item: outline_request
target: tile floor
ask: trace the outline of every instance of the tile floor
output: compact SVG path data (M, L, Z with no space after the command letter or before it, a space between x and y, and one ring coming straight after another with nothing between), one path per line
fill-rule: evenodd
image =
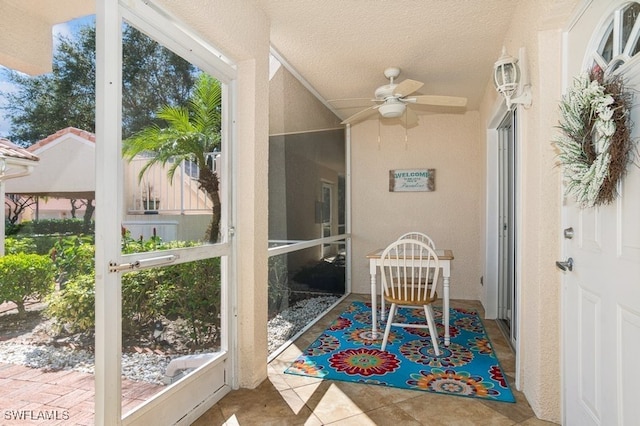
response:
M352 300L368 300L365 295L351 295L305 333L268 365L268 378L255 389L242 389L231 392L192 424L196 426L224 425L259 426L276 425L392 425L396 426L431 425L519 425L533 426L554 424L537 419L523 395L514 389L515 358L507 342L494 321L483 320L487 332L517 399L515 404L444 395L376 386L318 379L284 374L284 370L345 308ZM453 306L478 310L483 317L482 305L478 302L461 301L452 301Z

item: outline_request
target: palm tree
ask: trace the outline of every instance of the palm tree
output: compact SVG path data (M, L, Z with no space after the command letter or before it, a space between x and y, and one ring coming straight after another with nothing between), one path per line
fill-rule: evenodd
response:
M165 126L153 125L143 129L129 138L123 141L123 154L126 159L131 160L138 154L145 152L153 154L141 170L138 176L140 180L148 169L155 164L168 165L168 178L172 181L176 170L184 160L194 161L199 168L198 185L205 192L212 202L212 217L206 238L212 243L218 241L221 210L219 194L219 179L208 165L206 153L209 153L220 147L221 137L221 87L219 82L205 73L200 73L194 89L185 106L162 105L156 116L165 122Z

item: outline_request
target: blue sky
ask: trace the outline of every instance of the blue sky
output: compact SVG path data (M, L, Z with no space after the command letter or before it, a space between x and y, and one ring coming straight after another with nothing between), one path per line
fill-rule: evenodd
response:
M58 39L60 35L69 36L76 34L79 27L85 25L94 21L94 16L88 16L90 17L81 18L61 24L55 25L52 29L52 34L55 50ZM5 117L4 112L1 108L5 105L5 100L3 96L0 96L0 137L7 137L9 133L10 123ZM0 92L10 92L16 90L6 79L6 68L0 65Z

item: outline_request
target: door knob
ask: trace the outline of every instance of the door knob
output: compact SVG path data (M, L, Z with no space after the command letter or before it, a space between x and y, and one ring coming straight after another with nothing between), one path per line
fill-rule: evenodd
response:
M570 256L566 261L557 261L555 262L557 267L563 271L572 271L573 269L573 260Z

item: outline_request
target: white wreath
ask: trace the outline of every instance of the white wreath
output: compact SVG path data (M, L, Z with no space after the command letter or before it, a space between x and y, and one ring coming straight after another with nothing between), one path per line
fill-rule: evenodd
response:
M609 151L612 137L616 130L616 124L613 118L614 111L612 107L614 99L597 80L591 80L588 74L584 73L574 80L574 84L563 97L560 107L561 118L559 127L564 131L555 138L555 142L560 151L559 158L563 166L564 175L566 180L566 195L574 195L578 203L583 207L593 207L597 202L599 193L605 179L608 174L611 157ZM584 149L585 144L592 144L596 154L595 160L589 161Z

